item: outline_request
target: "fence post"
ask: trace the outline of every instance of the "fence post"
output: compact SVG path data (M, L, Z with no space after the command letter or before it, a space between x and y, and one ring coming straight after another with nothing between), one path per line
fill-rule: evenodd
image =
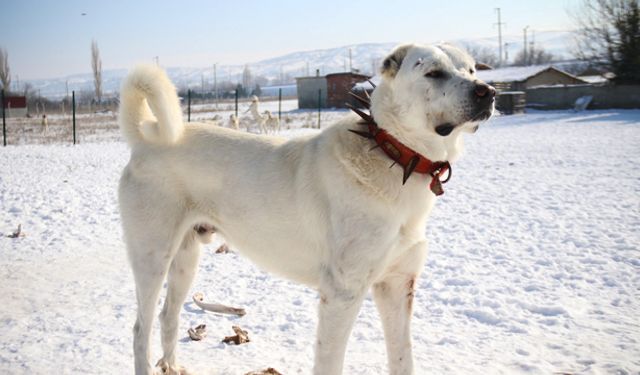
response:
M237 119L238 117L238 90L236 87L235 94L235 115Z
M76 106L75 95L75 91L72 91L72 112L73 134L73 143L75 146L76 142Z
M191 114L191 91L192 90L188 89L188 122L190 122Z
M318 92L318 129L320 129L321 123L321 89L319 89Z
M278 102L279 100L278 111L278 118L280 122L281 120L281 111L282 93L282 88L279 88L279 97Z
M5 100L5 93L4 89L2 89L1 94L2 115L3 133L3 143L5 147L7 146L6 135L6 129Z

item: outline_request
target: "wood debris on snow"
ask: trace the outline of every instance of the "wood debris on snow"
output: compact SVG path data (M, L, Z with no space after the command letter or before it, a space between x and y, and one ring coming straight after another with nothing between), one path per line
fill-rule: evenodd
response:
M231 344L232 343L236 345L240 345L241 344L250 342L247 331L242 330L239 326L232 326L232 328L236 334L236 335L232 336L228 336L223 339L222 342L227 344Z
M248 373L244 374L247 375L284 375L273 368L269 367L268 369L257 371L252 371Z
M225 254L229 252L230 251L228 246L227 244L223 244L214 252L217 254Z
M8 235L7 236L7 237L12 238L24 237L25 235L26 234L22 233L21 224L19 224L16 230L12 233Z
M216 303L208 303L204 302L204 294L200 292L196 292L192 298L194 303L203 310L218 313L224 314L228 314L240 316L244 316L247 312L242 308L232 307Z
M205 324L201 324L197 326L188 330L188 334L191 339L195 341L199 341L205 338L206 336L206 326Z

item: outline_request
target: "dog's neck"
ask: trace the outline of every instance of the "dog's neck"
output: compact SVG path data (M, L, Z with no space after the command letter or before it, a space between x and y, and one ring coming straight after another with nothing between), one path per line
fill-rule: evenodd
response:
M371 112L378 126L386 131L405 145L431 160L436 160L453 162L460 156L463 150L463 139L460 128L456 128L447 136L440 136L435 132L433 124L429 123L431 119L425 113L420 113L416 107L400 103L395 99L391 90L383 83L374 90L371 100Z

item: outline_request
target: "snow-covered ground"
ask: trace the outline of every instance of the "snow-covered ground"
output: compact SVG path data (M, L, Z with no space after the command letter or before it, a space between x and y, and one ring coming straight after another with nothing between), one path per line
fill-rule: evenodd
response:
M419 374L604 374L636 374L640 373L640 115L635 111L542 112L494 118L476 134L468 136L466 157L454 165L454 173L425 230L431 242L429 259L418 287L413 322L414 351ZM114 142L97 144L12 146L0 149L0 339L0 372L8 374L132 374L131 332L135 313L134 287L121 237L116 191L120 171L127 161L129 152L124 143ZM317 297L313 290L267 275L236 254L214 254L219 242L205 248L192 292L203 291L209 300L245 307L249 313L240 319L203 312L187 301L182 312L178 347L181 364L201 374L242 374L271 366L286 374L309 373L312 366ZM347 349L345 374L385 374L386 360L381 327L372 300L365 300ZM219 342L236 323L249 332L251 343L229 347ZM186 329L200 323L208 324L208 337L199 343L188 340ZM302 128L307 114L293 113L288 136L317 131ZM18 239L5 238L20 222L26 235ZM154 332L154 358L161 356L157 326ZM345 112L329 112L326 119L338 118Z

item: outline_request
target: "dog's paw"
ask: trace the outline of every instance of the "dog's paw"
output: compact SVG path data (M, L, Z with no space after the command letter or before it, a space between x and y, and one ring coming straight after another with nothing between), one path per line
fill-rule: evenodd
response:
M164 359L160 359L157 363L156 366L158 369L154 375L195 375L188 371L183 367L178 365L169 365Z

